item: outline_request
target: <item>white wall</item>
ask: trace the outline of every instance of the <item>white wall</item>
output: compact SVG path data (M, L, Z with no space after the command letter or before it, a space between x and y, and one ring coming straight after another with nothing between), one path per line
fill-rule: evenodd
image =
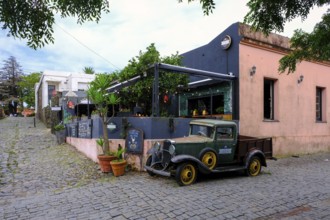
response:
M37 109L37 103L38 101L37 96L38 89L41 84L42 88L42 108L46 107L47 106L49 101L48 98L48 85L55 85L56 87L56 91L61 91L59 92L68 91L78 91L78 83L89 83L94 80L95 76L94 74L87 74L68 72L67 72L45 71L42 76L38 85L36 85L36 111Z

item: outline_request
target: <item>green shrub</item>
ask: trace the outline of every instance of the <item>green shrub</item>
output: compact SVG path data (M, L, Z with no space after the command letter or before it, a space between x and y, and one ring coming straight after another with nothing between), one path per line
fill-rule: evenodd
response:
M65 129L65 126L64 125L60 123L60 124L55 125L54 128L55 131L60 131Z

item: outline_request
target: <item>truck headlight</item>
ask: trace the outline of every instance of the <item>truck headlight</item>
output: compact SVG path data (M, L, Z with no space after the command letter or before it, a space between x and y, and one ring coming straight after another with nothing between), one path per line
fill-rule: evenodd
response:
M161 147L161 144L158 142L156 142L153 146L153 148L157 151L159 151Z
M169 149L169 153L172 155L174 155L175 151L175 146L174 145L170 145Z

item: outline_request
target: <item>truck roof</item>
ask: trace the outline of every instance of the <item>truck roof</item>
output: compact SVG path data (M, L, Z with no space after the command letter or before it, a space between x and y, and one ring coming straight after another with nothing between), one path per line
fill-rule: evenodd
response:
M236 126L236 123L233 121L229 121L213 119L196 119L198 120L193 120L189 123L192 124L202 125L211 126L226 125L228 125L226 126L231 125L231 126L234 125Z

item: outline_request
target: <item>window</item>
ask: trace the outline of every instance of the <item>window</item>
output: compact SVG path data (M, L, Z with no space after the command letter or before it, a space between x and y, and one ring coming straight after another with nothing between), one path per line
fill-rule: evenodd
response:
M325 114L324 116L325 109L324 109L326 105L325 104L325 89L320 87L316 87L316 121L325 121Z
M50 102L52 97L56 96L56 89L55 85L48 85L48 102Z
M233 129L231 128L226 128L218 127L217 130L217 140L228 139L232 139L233 137Z
M190 130L190 134L193 135L198 135L207 137L212 138L213 134L213 127L210 127L202 125L193 125L195 124L191 125Z
M274 94L274 90L275 80L268 79L264 79L264 119L273 120L274 120L274 112L275 114L274 108L275 110L274 101L275 99Z
M202 115L204 109L205 111L206 109L206 114L224 114L224 95L217 95L211 96L212 95L205 97L201 97L188 99L188 111L192 113L193 113L194 110L197 110L197 115Z
M78 82L78 91L84 91L88 90L88 83Z

